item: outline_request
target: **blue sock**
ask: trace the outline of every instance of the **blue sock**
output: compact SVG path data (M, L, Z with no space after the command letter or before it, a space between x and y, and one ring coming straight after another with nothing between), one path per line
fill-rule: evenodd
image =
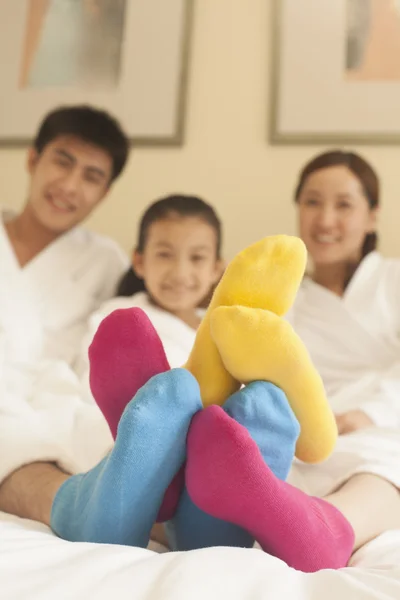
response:
M213 517L203 511L194 504L189 495L185 487L181 495L177 509L173 518L164 524L167 537L170 548L175 551L193 550L201 548L206 548L218 546L252 548L254 544L254 538L247 532L236 525Z
M119 424L114 447L110 454L88 473L75 475L62 484L54 499L51 515L51 527L59 537L72 541L111 543L146 547L166 489L185 460L187 432L193 415L202 408L198 383L194 377L185 369L175 369L154 377L142 387L125 409Z
M257 445L265 461L276 477L282 480L286 480L290 470L294 455L296 443L300 432L300 426L283 391L271 383L261 381L253 382L230 397L225 403L223 408L227 414L247 429L250 435Z
M223 407L228 414L247 429L259 448L265 461L278 478L286 479L294 456L295 446L300 430L298 423L284 393L274 385L266 382L253 382L230 397L225 403ZM180 499L177 510L172 520L166 524L166 531L171 548L175 550L188 550L207 547L218 546L253 547L254 538L244 530L233 524L214 518L202 511L193 503L185 488Z

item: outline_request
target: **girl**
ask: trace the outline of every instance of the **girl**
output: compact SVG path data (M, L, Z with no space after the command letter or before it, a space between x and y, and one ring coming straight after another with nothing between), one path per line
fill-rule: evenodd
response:
M101 321L115 309L139 307L147 314L161 339L171 368L182 366L189 356L203 312L199 307L209 295L222 273L221 248L221 223L214 209L200 198L194 196L172 195L154 202L144 213L139 224L138 240L132 258L132 266L122 279L117 292L118 296L102 305L89 321L89 329L82 353L80 371L88 377L87 349Z

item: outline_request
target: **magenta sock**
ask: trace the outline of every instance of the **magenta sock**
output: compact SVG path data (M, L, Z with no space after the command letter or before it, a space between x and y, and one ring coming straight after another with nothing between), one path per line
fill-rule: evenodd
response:
M161 340L148 317L140 308L118 309L105 318L100 325L89 348L90 372L90 387L95 400L106 420L115 439L120 418L126 406L145 383L154 376L170 369ZM183 469L176 476L167 490L158 517L158 521L169 520L174 515L183 485Z
M189 430L187 447L186 484L189 495L197 506L214 517L231 522L247 530L260 544L265 551L283 560L291 567L304 572L314 572L321 569L336 569L346 566L353 550L354 534L352 527L339 510L323 500L309 496L287 483L276 478L264 461L259 449L245 429L230 417L218 406L210 406L194 416Z
M126 406L144 384L154 376L170 369L161 341L152 324L145 313L138 308L116 310L106 317L101 323L94 337L89 349L90 371L90 385L92 393L108 424L115 440L119 420Z

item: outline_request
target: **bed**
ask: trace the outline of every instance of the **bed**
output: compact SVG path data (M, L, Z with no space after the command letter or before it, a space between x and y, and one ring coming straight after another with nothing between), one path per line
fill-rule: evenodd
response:
M56 537L45 525L0 513L0 592L2 600L111 600L126 600L220 600L224 598L231 600L283 599L298 600L367 600L400 599L400 530L386 533L364 547L353 556L351 567L337 571L323 571L313 574L304 574L290 569L281 561L267 555L258 549L216 548L179 553L167 552L161 547L155 545L146 550L129 547L66 542Z

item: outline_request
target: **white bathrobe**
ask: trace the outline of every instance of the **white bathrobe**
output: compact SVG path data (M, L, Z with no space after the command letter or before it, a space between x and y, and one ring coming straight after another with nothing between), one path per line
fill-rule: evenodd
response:
M339 437L336 450L329 460L318 466L311 466L295 463L294 476L300 472L305 479L305 486L314 495L324 495L332 491L352 474L364 471L381 475L400 487L400 260L385 259L375 251L368 255L361 263L344 294L341 298L308 279L304 280L293 309L287 317L304 342L318 371L321 375L333 410L337 414L356 409L364 411L375 423L375 427Z
M61 359L72 365L81 346L89 315L113 295L118 281L128 265L128 260L115 242L97 234L78 228L71 231L60 237L21 269L18 263L2 221L10 218L10 214L3 210L0 214L0 365L7 363L29 363L44 359Z
M23 268L19 266L2 222L11 216L3 210L0 214L0 481L18 467L36 460L48 460L57 462L69 472L85 470L94 465L113 443L106 423L97 407L85 405L82 400L82 388L72 369L80 350L89 315L105 300L113 295L117 283L128 264L128 259L113 241L82 229L75 229L56 240Z

